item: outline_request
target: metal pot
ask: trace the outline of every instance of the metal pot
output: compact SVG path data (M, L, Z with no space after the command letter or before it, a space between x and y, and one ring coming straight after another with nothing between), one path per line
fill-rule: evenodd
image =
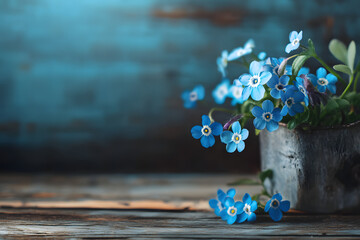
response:
M351 212L360 212L360 122L335 128L319 129L305 131L300 129L288 130L284 124L280 125L278 130L271 132L265 130L260 132L260 138L261 160L262 170L273 169L273 178L264 185L268 192L274 194L279 192L283 195L284 199L290 200L292 208L303 211L318 213Z

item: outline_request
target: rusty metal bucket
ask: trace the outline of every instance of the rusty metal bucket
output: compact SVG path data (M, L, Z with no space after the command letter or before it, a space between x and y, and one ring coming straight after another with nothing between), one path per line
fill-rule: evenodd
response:
M273 169L273 179L265 183L265 187L269 193L273 194L278 192L282 194L284 198L291 201L291 207L298 210L317 213L352 212L360 212L360 122L336 128L319 129L306 131L300 129L288 130L285 125L281 125L275 132L261 131L260 136L261 162L262 170Z

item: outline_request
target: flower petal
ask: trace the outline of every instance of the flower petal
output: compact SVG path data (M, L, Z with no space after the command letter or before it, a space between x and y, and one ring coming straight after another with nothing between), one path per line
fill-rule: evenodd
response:
M250 206L251 213L252 212L253 212L257 209L258 205L256 201L255 200L253 201L252 202Z
M234 188L230 188L227 192L228 193L226 193L228 197L232 197L233 199L234 195L235 197L236 191Z
M258 86L253 88L251 94L252 99L256 101L258 101L262 99L264 95L265 91L264 87L262 85L258 85Z
M210 125L211 122L209 117L206 115L202 115L202 123L203 127L205 125Z
M240 133L241 131L241 126L239 122L237 121L232 124L232 129L234 133Z
M275 221L280 221L283 215L280 209L279 208L273 209L275 208L270 208L269 213L270 217Z
M296 31L292 31L289 35L289 41L292 42L298 37L298 33Z
M270 94L273 98L278 99L280 98L280 91L279 91L276 89L272 89L270 92Z
M220 136L221 142L222 142L226 144L230 143L232 140L233 133L230 131L226 131L222 132Z
M235 223L235 222L237 218L237 216L235 215L233 216L229 216L227 219L227 223L230 225L234 223Z
M218 205L219 201L215 199L210 199L209 202L210 207L214 209L218 207Z
M254 116L258 118L262 118L262 116L264 112L262 108L258 106L254 106L251 111Z
M248 193L244 193L246 194L244 195L242 201L243 199L243 203L250 205L252 201L250 195Z
M249 81L251 77L251 75L249 74L242 74L239 78L240 83L244 85L244 86L248 86L249 85Z
M287 44L287 45L285 49L285 52L288 53L289 53L294 49L292 43L291 43Z
M279 108L275 108L272 112L273 117L272 119L277 122L281 121L283 117L280 112L281 112L281 109Z
M286 200L282 201L280 203L280 209L284 212L285 212L289 211L290 207L290 202Z
M202 136L202 131L201 133L202 127L198 125L194 126L191 130L191 133L193 138L198 139Z
M280 77L279 82L284 85L287 85L290 79L289 76L285 75L284 75Z
M277 75L273 75L273 76L267 83L267 85L271 88L275 88L275 86L279 83L279 79Z
M264 129L266 125L266 121L261 118L257 117L253 120L253 123L256 129L260 130Z
M329 73L328 75L327 73L326 79L328 80L329 84L333 83L333 84L337 82L337 76L336 78L333 74Z
M247 139L249 135L249 131L247 129L243 129L241 132L241 138L243 141Z
M265 113L266 112L270 112L270 113L272 112L274 108L274 103L273 105L272 101L268 100L266 100L262 103L262 107Z
M226 147L227 152L232 153L236 150L236 142L235 144L232 140L232 142L228 143Z
M251 222L255 221L256 219L256 214L255 213L251 213L249 217L248 216L248 221Z
M288 113L288 107L286 106L284 106L281 111L280 113L282 116L286 116Z
M200 140L201 143L203 147L208 148L213 146L215 142L215 139L213 135L211 135L207 136L203 135Z
M244 150L245 146L245 145L244 141L241 141L237 144L237 148L238 152L242 152Z
M269 132L272 132L278 129L279 125L278 122L274 121L275 120L270 120L270 121L266 123L266 127Z
M276 194L272 196L272 199L276 199L280 201L282 200L282 195L280 193L276 193Z
M241 214L244 210L243 211L245 204L239 201L237 201L237 203L236 201L234 205L237 209L237 214Z
M271 199L268 201L267 202L264 209L265 212L268 212L270 208L271 202L272 200Z
M241 223L247 220L248 216L248 214L244 212L241 213L241 214L237 216L237 220L236 221L237 223Z
M246 87L244 87L242 94L242 100L245 101L248 99L251 93L253 88L248 86Z
M229 215L227 213L227 209L224 209L220 212L220 216L222 220L227 220L227 219Z
M262 68L262 64L261 63L256 61L252 61L250 65L250 69L249 67L250 73L252 76L257 75L259 74Z
M300 113L304 112L304 107L303 105L299 103L295 103L294 106L293 104L291 109L296 113Z
M270 72L264 71L265 72L261 72L260 77L260 84L264 85L265 84L271 79L272 75Z
M226 197L224 202L224 206L227 208L234 206L234 199L231 197Z
M210 126L210 127L212 131L212 135L217 136L218 136L222 133L223 129L222 125L221 124L217 122L213 122Z
M303 35L302 37L303 33L304 32L300 31L297 37L299 41L302 40L302 39Z
M198 85L192 90L197 93L197 99L199 100L203 100L205 95L205 90L203 86L202 85Z
M321 67L317 69L316 74L318 78L325 78L327 73L328 72L324 69L326 68Z

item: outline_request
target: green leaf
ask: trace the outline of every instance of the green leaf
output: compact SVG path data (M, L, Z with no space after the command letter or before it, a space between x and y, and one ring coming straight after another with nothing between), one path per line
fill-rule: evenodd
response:
M358 61L357 65L354 71L355 72L359 72L360 70L360 61Z
M347 66L342 64L338 64L340 65L336 65L332 67L337 71L345 73L349 75L352 75L352 70Z
M354 41L351 41L351 43L349 45L347 53L347 58L348 64L347 64L350 69L351 69L352 73L354 68L354 64L356 53L356 46Z
M297 57L296 57L292 64L292 74L295 76L297 76L298 73L301 68L304 64L311 56L309 55L301 55Z
M258 136L260 134L261 130L257 129L255 129L255 135Z
M305 122L309 119L310 114L308 110L307 110L302 113L300 113L296 115L288 122L287 126L290 130L295 128L301 124Z
M257 181L252 179L248 179L244 178L245 179L240 179L233 182L226 184L229 186L247 185L262 185Z
M329 45L329 49L333 56L345 64L347 64L347 49L345 45L345 44L340 41L336 39L334 39L330 41Z
M338 105L341 111L342 110L344 112L346 112L350 111L351 105L349 101L345 99L336 98L335 100Z
M312 40L310 39L308 39L308 46L309 54L314 55L315 53L315 48Z
M270 169L266 169L268 170L265 170L261 172L260 171L259 177L261 181L261 183L265 183L264 182L266 178L272 179L273 177L273 171Z

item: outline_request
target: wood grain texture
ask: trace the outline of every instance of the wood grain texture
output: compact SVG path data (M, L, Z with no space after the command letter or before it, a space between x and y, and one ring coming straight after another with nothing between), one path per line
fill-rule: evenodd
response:
M257 216L257 222L232 225L228 225L212 213L208 212L186 212L126 211L61 210L46 210L2 209L0 215L0 233L2 237L7 238L31 239L51 237L57 239L61 239L69 237L80 238L92 238L97 239L101 238L148 239L217 239L240 238L309 238L313 237L338 239L345 238L360 238L360 220L358 216L321 215L317 216L301 215L303 216L286 215L280 223L275 223L266 215Z
M257 178L253 176L222 175L150 175L72 175L68 176L60 175L0 175L0 239L119 239L197 239L268 238L274 239L285 238L296 238L305 239L309 238L356 239L360 238L360 215L308 215L297 212L286 213L281 222L274 223L267 214L258 214L256 222L232 225L228 225L215 216L207 205L208 199L215 197L218 187L226 188L225 183L232 182L241 178ZM254 194L259 191L261 187L252 185L236 187L238 198L246 192Z

